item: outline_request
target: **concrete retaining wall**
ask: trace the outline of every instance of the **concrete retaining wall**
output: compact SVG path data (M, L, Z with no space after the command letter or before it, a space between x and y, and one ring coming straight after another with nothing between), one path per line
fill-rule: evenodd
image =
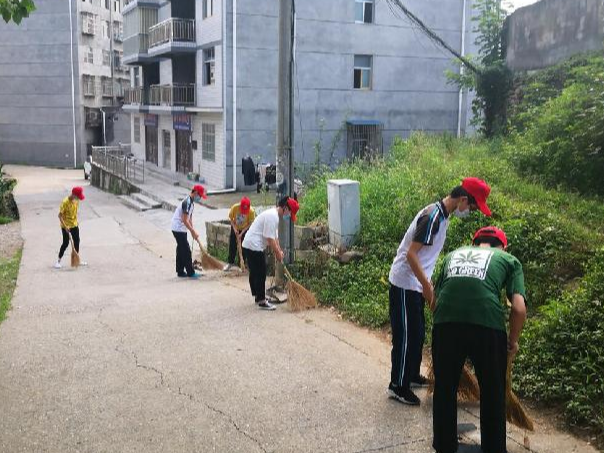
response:
M128 194L139 192L139 189L126 180L119 177L111 173L100 167L93 164L91 174L91 183L93 186L116 195L130 195Z
M507 20L507 65L514 70L530 70L548 67L579 53L604 49L604 0L542 0L537 3L520 9L513 13Z

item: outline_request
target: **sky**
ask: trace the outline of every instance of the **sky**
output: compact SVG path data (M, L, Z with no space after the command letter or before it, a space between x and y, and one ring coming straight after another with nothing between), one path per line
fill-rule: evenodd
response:
M521 7L529 5L537 2L539 0L509 0L509 2L512 6L512 11Z

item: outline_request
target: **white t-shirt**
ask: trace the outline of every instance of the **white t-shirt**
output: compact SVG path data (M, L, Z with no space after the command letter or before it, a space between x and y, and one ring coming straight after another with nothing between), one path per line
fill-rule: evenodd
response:
M448 215L443 203L439 201L428 206L418 213L409 227L398 249L389 274L389 280L391 284L403 289L422 292L422 286L410 267L406 256L412 242L418 242L424 245L418 252L418 258L427 278L431 279L438 257L444 245L449 222Z
M258 215L248 230L242 245L246 249L260 252L265 250L268 244L268 239L278 239L279 215L276 207L265 211Z
M171 226L172 231L179 232L186 232L188 231L185 225L182 220L183 213L187 213L191 221L194 209L194 203L190 196L188 196L179 204L174 212L172 219Z

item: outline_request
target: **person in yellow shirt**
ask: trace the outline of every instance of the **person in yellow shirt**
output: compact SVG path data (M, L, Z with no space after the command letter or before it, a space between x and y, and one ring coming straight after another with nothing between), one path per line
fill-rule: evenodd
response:
M256 217L255 211L251 206L251 200L247 197L242 197L239 203L232 206L229 213L229 217L231 224L231 231L229 243L229 252L228 263L223 270L228 271L234 265L237 252L237 242L242 243L246 233Z
M60 206L58 217L60 221L62 237L62 244L60 248L57 261L54 266L54 268L59 269L62 267L61 260L70 242L69 235L72 237L75 249L79 254L79 246L80 242L78 221L77 216L78 212L79 202L85 199L82 187L73 187L71 193L68 197L64 198Z

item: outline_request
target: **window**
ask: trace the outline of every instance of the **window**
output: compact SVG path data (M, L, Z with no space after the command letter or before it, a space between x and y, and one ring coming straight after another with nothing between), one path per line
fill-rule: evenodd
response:
M95 24L96 20L95 15L86 12L82 12L81 14L82 22L82 33L85 34L91 35L95 35Z
M133 128L133 139L135 143L140 143L141 141L141 124L140 117L135 116L133 120L134 123Z
M110 66L111 64L111 59L110 61L111 55L109 50L102 49L102 54L103 58L102 62L103 66Z
M103 97L112 97L113 95L113 83L111 78L107 77L101 76L101 93Z
M87 63L94 64L94 55L93 48L91 47L86 47L84 51L84 62Z
M83 92L84 96L89 96L94 97L96 93L95 92L95 77L93 76L84 74L82 76L83 88Z
M141 73L141 67L134 67L133 70L133 87L140 87L142 86Z
M203 50L203 85L213 85L215 82L215 48L214 47Z
M204 160L215 161L215 124L207 124L203 123L202 126L202 157Z
M102 38L109 39L110 37L109 32L109 22L104 20L102 21L101 22L102 34Z
M202 7L203 19L204 19L213 15L213 10L214 0L203 0Z
M121 5L120 0L115 0L114 3L114 11L118 13L122 12L121 11Z
M105 9L109 10L110 8L110 0L104 0L105 8Z
M123 39L123 23L118 21L114 21L113 24L113 36L115 41L121 42Z
M374 1L372 0L355 0L355 22L360 23L373 23Z
M163 164L164 168L171 168L171 137L169 131L164 130L162 134L163 148Z
M368 55L354 55L354 89L369 90L371 89L372 81L372 56Z

